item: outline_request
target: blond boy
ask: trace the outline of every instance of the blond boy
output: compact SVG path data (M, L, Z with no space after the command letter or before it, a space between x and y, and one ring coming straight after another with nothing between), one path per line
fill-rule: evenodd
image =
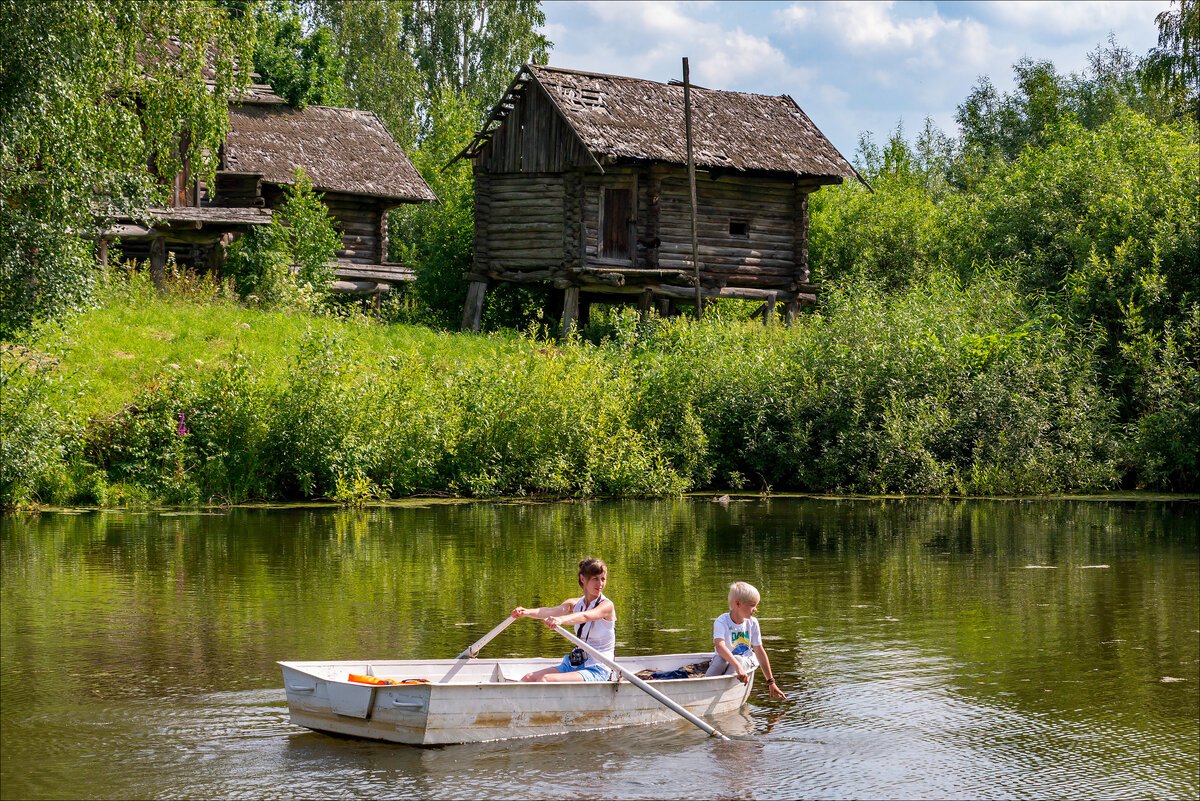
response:
M749 672L761 665L771 697L787 698L775 681L766 651L762 645L759 623L754 616L761 596L755 587L745 582L738 581L731 584L728 597L729 612L721 615L714 622L714 654L706 676L724 675L731 665L743 684L749 680Z

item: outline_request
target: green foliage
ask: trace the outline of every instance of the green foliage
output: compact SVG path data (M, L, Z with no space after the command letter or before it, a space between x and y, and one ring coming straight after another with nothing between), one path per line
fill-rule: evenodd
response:
M416 266L418 276L413 289L417 301L427 311L431 324L453 329L460 323L466 290L463 273L470 269L473 256L474 200L471 164L464 159L447 166L473 136L476 122L475 114L467 99L443 87L431 99L432 134L409 152L409 158L439 199L437 203L405 206L389 214L390 241L394 259Z
M943 210L946 187L942 172L945 156L930 122L921 140L928 144L917 152L907 145L901 127L896 129L885 148L880 149L867 133L860 140L858 164L872 191L855 181L814 194L810 208L810 268L816 281L823 281L866 276L891 289L906 287L925 278L940 262L947 245Z
M285 202L275 211L270 225L253 227L229 248L227 269L240 296L267 306L290 305L309 308L325 294L333 281L336 253L341 243L333 218L301 168L296 168L292 185L285 187Z
M1042 492L1065 488L1100 489L1117 481L1110 410L1100 391L1090 354L1074 347L1060 329L1027 316L1021 300L994 277L965 289L946 276L935 275L906 292L885 294L865 283L847 283L830 292L819 314L803 318L794 330L772 332L757 324L664 324L634 349L642 386L640 420L652 420L673 444L674 464L696 482L732 486L746 480L750 487L871 492Z
M481 337L371 324L364 320L270 316L230 306L211 306L212 332L186 339L192 306L156 299L152 319L174 331L178 349L164 352L158 368L127 396L107 392L107 408L87 418L68 410L55 427L72 431L62 452L45 451L41 496L117 505L167 499L177 501L326 498L349 504L419 493L659 496L691 488L926 493L1029 493L1100 490L1127 480L1149 487L1192 487L1195 470L1178 444L1195 441L1196 328L1175 329L1169 346L1141 337L1139 397L1145 412L1133 428L1122 424L1105 389L1093 350L1078 342L1051 306L1031 307L998 270L966 284L937 272L905 291L884 292L866 283L845 283L829 292L819 310L788 329L710 315L701 323L678 317L639 325L631 311L611 316L613 335L598 346L580 341L554 345L540 339L497 334ZM71 381L87 379L71 354L105 333L64 331L61 382L45 390L43 408L70 410ZM230 319L249 319L254 340L230 341L213 357L214 332L241 326ZM146 322L106 311L122 331L140 330ZM143 350L162 336L152 329L122 347ZM114 359L112 366L130 370L137 362Z
M551 45L537 29L545 22L538 0L493 3L482 0L429 0L419 3L402 3L374 0L346 3L336 0L314 0L304 5L311 25L330 30L344 66L344 82L351 105L377 113L405 150L438 133L435 96L447 91L462 98L471 106L477 124L487 108L494 104L522 63L544 63Z
M1147 56L1143 69L1144 80L1148 87L1162 96L1172 117L1200 120L1200 3L1195 0L1172 0L1172 6L1179 5L1177 10L1173 8L1159 13L1155 18L1159 29L1158 45Z
M250 301L256 301L267 307L278 305L284 301L291 281L287 255L283 250L274 229L269 226L255 226L240 236L228 249L226 271L233 281L235 289L239 296Z
M61 436L63 422L61 414L50 404L51 382L61 381L61 377L52 374L49 365L40 358L38 353L18 345L7 345L0 353L0 510L36 499L41 480L59 469L65 456L64 443Z
M545 63L551 44L537 29L546 23L539 0L513 0L503 3L492 3L485 0L434 0L429 2L414 4L404 19L404 36L412 51L425 95L432 96L446 86L456 93L486 107L496 102L520 67L526 63ZM430 115L428 130L436 130L434 119Z
M1121 346L1122 354L1136 380L1132 396L1137 410L1129 426L1129 452L1127 459L1140 486L1193 492L1200 489L1200 384L1200 304L1193 305L1178 327L1169 322L1158 335L1144 329L1136 315L1129 316L1130 335Z
M290 270L300 282L309 284L319 292L326 292L333 278L336 253L341 245L341 239L337 232L334 221L321 197L314 192L312 183L298 166L293 175L293 183L285 188L285 201L276 211L271 225L290 259Z
M219 146L228 124L228 99L241 91L249 77L236 66L249 64L253 21L200 0L129 3L116 0L74 0L60 4L5 0L0 3L0 156L0 300L0 338L8 338L41 318L57 316L84 307L94 287L93 259L88 239L78 234L97 230L94 208L97 195L135 218L168 197L169 181L187 160L194 176L212 177ZM169 54L165 45L174 36L180 44L178 57ZM206 85L205 74L215 68L215 86Z
M809 262L815 276L836 293L849 278L895 292L920 287L944 269L968 283L1000 279L1034 319L1053 318L1065 342L1048 354L1037 349L1045 339L1019 327L983 334L965 355L982 364L990 363L996 347L1014 338L1052 374L1038 379L1062 386L1056 396L1064 404L1077 404L1082 392L1096 408L1102 397L1112 424L1126 427L1139 448L1126 454L1117 472L1126 483L1153 488L1195 486L1197 470L1188 445L1191 435L1194 358L1187 357L1192 311L1200 301L1200 226L1196 190L1200 183L1200 144L1195 123L1159 123L1130 108L1132 66L1112 47L1094 54L1090 96L1077 77L1054 88L1049 67L1025 64L1021 103L1011 97L967 126L959 146L949 149L928 125L916 148L908 147L899 129L882 149L865 136L858 152L859 167L876 191L849 184L813 196ZM1001 479L1005 472L981 460L977 479L954 479L963 486L1051 486L1067 467L1037 472L1058 459L1033 447L1023 479ZM1021 399L1027 405L1040 397L1011 383L992 386L997 398ZM1090 383L1076 386L1063 383L1062 365L1086 364ZM1019 142L986 137L1011 135L1024 125ZM901 419L926 419L911 406ZM1091 468L1071 469L1080 483ZM1108 449L1100 464L1109 466L1114 458ZM1104 465L1097 475L1114 475Z
M343 79L344 63L329 29L320 27L305 36L304 21L294 0L272 0L256 8L258 33L254 59L255 69L277 94L299 109L310 104L338 106L345 102Z
M1132 111L1124 110L1092 132L1071 121L1049 130L1050 145L1027 151L983 182L952 226L959 266L966 270L971 263L1004 262L1014 265L1021 288L1030 292L1054 292L1067 287L1069 307L1080 324L1092 319L1109 326L1119 325L1121 303L1141 304L1156 328L1200 299L1200 277L1194 267L1200 260L1200 221L1197 217L1196 188L1200 183L1200 147L1194 126L1182 128L1156 124Z

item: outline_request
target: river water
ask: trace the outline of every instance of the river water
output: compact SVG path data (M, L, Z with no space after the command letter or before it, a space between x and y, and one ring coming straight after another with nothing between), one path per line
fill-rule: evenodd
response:
M1200 766L1200 503L1151 500L956 501L757 498L721 504L707 499L573 503L415 503L371 509L259 508L216 513L91 511L0 519L2 602L0 606L0 796L6 799L251 797L638 798L1197 798ZM719 744L685 723L475 745L417 748L325 736L289 724L277 660L451 658L499 622L514 605L552 605L573 594L575 562L592 554L606 559L619 620L618 654L705 650L731 580L748 580L763 592L758 619L785 701L769 701L760 679L746 708L710 722L742 739ZM535 621L519 621L484 649L484 656L560 655L564 642Z

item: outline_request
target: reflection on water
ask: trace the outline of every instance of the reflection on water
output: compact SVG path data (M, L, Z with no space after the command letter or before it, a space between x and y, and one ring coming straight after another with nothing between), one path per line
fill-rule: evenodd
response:
M226 515L89 513L0 520L0 673L3 798L394 796L461 797L911 797L1196 797L1200 742L1198 511L1195 503L872 501L776 499L720 505L697 500L560 504L451 504L353 511L327 509L235 510ZM453 657L515 607L556 603L574 590L573 564L585 554L607 559L622 653L704 650L730 580L747 579L764 591L759 620L787 702L770 701L760 685L746 708L713 723L739 737L733 744L706 740L688 723L425 750L325 736L290 725L276 659ZM562 640L535 623L517 623L486 648L493 656L556 655Z

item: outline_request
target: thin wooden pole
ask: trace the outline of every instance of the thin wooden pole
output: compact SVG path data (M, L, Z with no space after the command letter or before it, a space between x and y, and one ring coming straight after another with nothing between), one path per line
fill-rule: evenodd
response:
M693 156L691 115L690 92L690 75L688 57L683 57L683 73L685 116L685 132L690 193L691 215L691 238L696 294L696 315L699 320L702 315L702 301L700 277L700 266L698 258L697 219L697 205L694 161Z

